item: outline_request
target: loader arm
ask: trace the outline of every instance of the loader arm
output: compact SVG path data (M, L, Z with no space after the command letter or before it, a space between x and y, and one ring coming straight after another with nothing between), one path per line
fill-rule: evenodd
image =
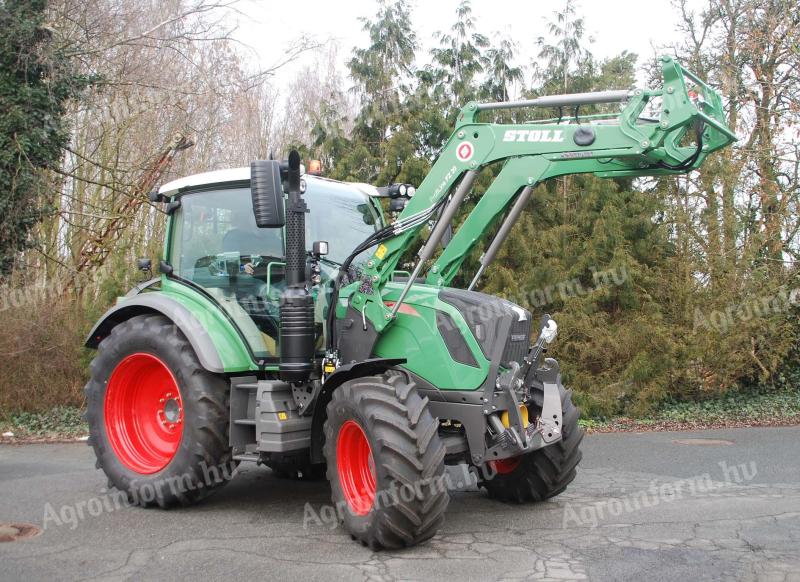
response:
M628 90L553 96L524 101L465 105L458 117L456 126L436 162L392 227L385 234L365 244L377 247L359 279L340 290L336 304L336 318L344 317L349 305L379 334L392 322L408 290L433 254L444 232L481 169L498 161L505 165L428 272L426 283L444 286L452 280L467 254L519 196L530 195L530 188L547 179L558 176L589 173L600 177L647 176L685 173L699 167L709 154L735 141L736 135L726 127L721 100L715 91L666 55L662 60L663 86L657 90ZM619 113L570 117L519 124L498 124L478 121L481 113L504 109L551 107L577 112L577 107L600 103L624 103ZM417 264L399 300L386 305L381 294L402 255L439 212L439 219L417 254ZM640 118L646 106L660 97L660 116L653 120ZM687 132L694 144L680 145ZM687 89L687 78L695 87Z

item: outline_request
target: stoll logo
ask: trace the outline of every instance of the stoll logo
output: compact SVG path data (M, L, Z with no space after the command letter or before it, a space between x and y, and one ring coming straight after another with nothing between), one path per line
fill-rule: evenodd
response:
M503 141L505 142L564 142L563 130L508 130L504 132Z
M465 141L457 147L456 154L458 159L463 162L469 161L472 157L474 152L474 148L471 142Z

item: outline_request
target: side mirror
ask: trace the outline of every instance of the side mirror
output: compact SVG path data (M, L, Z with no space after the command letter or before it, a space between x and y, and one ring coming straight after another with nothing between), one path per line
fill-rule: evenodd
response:
M148 195L150 202L155 203L165 203L169 201L169 197L159 193L158 189L154 189Z
M144 272L150 272L152 269L152 260L149 258L137 258L137 270Z
M256 223L259 228L268 228L283 227L285 223L284 193L281 178L280 162L271 160L260 160L251 162L251 193L254 215Z
M315 241L312 246L312 254L318 257L327 255L329 251L328 245L328 241Z

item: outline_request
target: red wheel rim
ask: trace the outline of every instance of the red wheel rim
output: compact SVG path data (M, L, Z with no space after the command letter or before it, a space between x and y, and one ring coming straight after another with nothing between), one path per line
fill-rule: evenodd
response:
M508 474L514 471L519 465L521 461L521 457L519 456L493 461L491 461L492 466L495 471L499 474Z
M145 353L135 353L124 358L113 371L108 382L105 399L105 428L112 448L123 465L140 474L153 474L167 466L178 450L183 432L183 406L178 386L169 368L156 356Z
M362 516L367 514L372 508L376 492L376 483L374 462L370 446L365 433L359 424L352 420L348 420L340 427L337 443L337 466L339 479L345 499L354 514Z

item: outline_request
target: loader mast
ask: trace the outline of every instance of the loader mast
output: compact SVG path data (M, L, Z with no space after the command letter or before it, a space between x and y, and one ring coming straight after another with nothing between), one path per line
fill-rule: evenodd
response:
M349 305L380 334L394 319L408 290L422 272L480 170L492 163L503 162L502 169L435 262L428 268L425 283L440 286L450 284L468 253L519 197L528 197L533 186L553 177L585 173L608 177L680 174L698 168L709 154L733 142L737 137L726 126L721 100L715 91L667 55L662 62L663 86L656 90L627 90L550 96L524 101L465 105L457 118L456 127L427 176L396 221L379 236L373 237L357 249L376 248L358 280L335 292L337 318L343 317ZM417 254L415 267L399 300L387 307L381 294L403 254L438 213L439 219ZM480 122L479 116L488 112L533 107L553 107L575 113L549 120L512 124ZM524 199L508 215L507 221L482 262L484 269L524 207ZM579 116L579 107L602 103L618 103L622 108L615 113ZM642 114L647 106L658 108L658 118L643 118ZM688 133L688 146L682 141Z

